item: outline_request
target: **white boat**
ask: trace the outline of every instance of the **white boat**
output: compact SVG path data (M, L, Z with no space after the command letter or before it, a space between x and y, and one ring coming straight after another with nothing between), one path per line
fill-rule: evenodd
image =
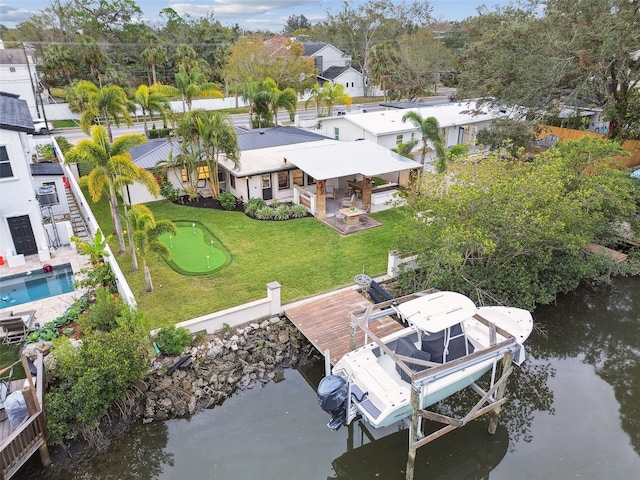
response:
M525 359L524 343L533 329L533 320L530 312L523 309L499 306L477 307L470 298L455 292L433 291L415 295L405 301L384 302L388 305L370 318L379 318L385 315L396 315L407 327L378 340L365 326L359 325L375 340L344 355L318 386L318 400L323 409L333 416L328 426L334 430L360 416L375 428L387 427L412 415L411 395L412 381L415 388L419 388L419 408L423 409L475 383L478 379L491 370L495 373L495 365L509 352L513 355L513 362L520 365Z

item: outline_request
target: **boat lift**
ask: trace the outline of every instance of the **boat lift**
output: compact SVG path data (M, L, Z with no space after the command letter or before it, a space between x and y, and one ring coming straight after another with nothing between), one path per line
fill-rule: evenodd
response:
M409 428L409 448L406 472L406 480L414 480L415 462L417 449L487 413L491 413L488 434L495 434L502 405L506 402L505 393L508 379L513 371L513 357L517 358L522 347L512 335L478 314L473 317L489 328L490 346L444 364L436 363L398 355L383 343L369 328L369 321L386 316L399 315L397 308L399 304L436 291L432 289L361 308L350 312L351 325L350 350L356 350L356 335L359 329L364 332L364 344L374 341L411 379L411 395L410 400L412 411L410 422L406 418ZM479 395L480 399L463 418L454 418L419 408L430 383L438 379L493 358L490 386L486 391L474 382L469 387ZM443 424L441 428L426 436L422 432L422 419L434 421ZM415 373L406 363L430 367ZM330 375L331 365L328 351L325 351L325 368ZM501 335L505 340L497 343L497 334ZM348 402L352 399L349 391ZM351 412L348 404L347 412ZM347 423L353 420L348 418Z

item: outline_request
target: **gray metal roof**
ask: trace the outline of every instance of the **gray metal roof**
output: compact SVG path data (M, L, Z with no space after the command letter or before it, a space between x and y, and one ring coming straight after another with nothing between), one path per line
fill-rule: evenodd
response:
M47 162L36 163L30 164L31 176L62 176L64 173L61 163Z
M6 92L0 92L0 129L30 133L34 133L34 124L26 100L20 99L18 95L11 94Z
M28 62L25 53L22 49L0 49L0 64L7 65L26 65Z
M149 140L146 144L131 149L130 152L133 162L139 167L150 170L154 168L158 162L163 161L168 159L169 153L173 151L174 156L180 152L180 145L178 141L171 142L165 138Z
M315 133L288 126L282 127L278 127L262 129L245 130L236 128L239 148L241 152L251 150L303 143L310 142L315 142L327 138Z
M322 72L321 77L330 80L334 80L343 73L353 67L347 66L332 66Z

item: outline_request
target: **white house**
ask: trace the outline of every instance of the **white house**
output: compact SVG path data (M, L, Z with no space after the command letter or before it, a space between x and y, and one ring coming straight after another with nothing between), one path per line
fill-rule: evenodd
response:
M484 106L477 106L475 101L450 103L442 105L403 109L391 109L383 111L361 113L323 118L319 121L320 126L319 133L331 138L342 141L367 140L389 149L393 148L400 143L407 143L413 140L418 140L417 149L422 148L420 130L410 121L403 122L402 118L409 111L418 111L423 118L432 117L437 119L442 129L447 147L459 144L473 144L478 131L483 128L488 127L494 120L505 116L506 112Z
M10 93L0 92L0 253L10 266L24 264L24 256L38 254L42 260L50 259L49 244L41 216L40 206L32 182L29 164L34 152L28 137L34 130L32 118L27 102Z
M322 218L327 212L327 200L339 201L338 195L347 195L348 190L358 190L365 205L383 204L392 192L409 183L409 171L419 168L420 164L369 142L339 142L314 133L292 127L279 127L266 129L244 130L236 128L241 155L238 168L224 158L220 162L219 178L221 189L228 191L243 202L253 198L261 198L267 201L285 201L304 204L312 214ZM133 161L142 168L153 169L158 162L167 159L171 150L176 156L180 146L160 138L130 151ZM126 187L125 198L129 203L140 203L155 200L144 193L142 185L134 184ZM176 167L167 171L167 178L178 189L184 190L186 172ZM209 194L206 180L208 173L205 166L198 173L198 192L205 197ZM373 188L370 181L375 177L378 184Z
M341 50L330 44L318 42L303 42L304 49L303 56L311 57L314 61L318 74L318 83L321 85L328 81L335 85L339 84L343 85L345 93L353 97L362 97L364 93L363 74L349 65L352 58ZM368 95L377 96L382 95L382 91L377 87L371 87Z
M30 50L0 48L0 91L14 94L18 96L27 103L31 118L43 118L42 108L37 103L37 89L42 88L36 71L35 60Z

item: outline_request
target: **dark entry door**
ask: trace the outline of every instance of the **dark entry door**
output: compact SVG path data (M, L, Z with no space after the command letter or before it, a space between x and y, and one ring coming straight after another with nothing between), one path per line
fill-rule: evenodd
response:
M271 200L273 197L271 183L271 178L270 174L264 174L266 175L262 175L262 183L263 199L266 200Z
M17 254L32 255L38 252L34 234L31 225L28 214L23 216L13 217L7 219L9 228L15 247Z

